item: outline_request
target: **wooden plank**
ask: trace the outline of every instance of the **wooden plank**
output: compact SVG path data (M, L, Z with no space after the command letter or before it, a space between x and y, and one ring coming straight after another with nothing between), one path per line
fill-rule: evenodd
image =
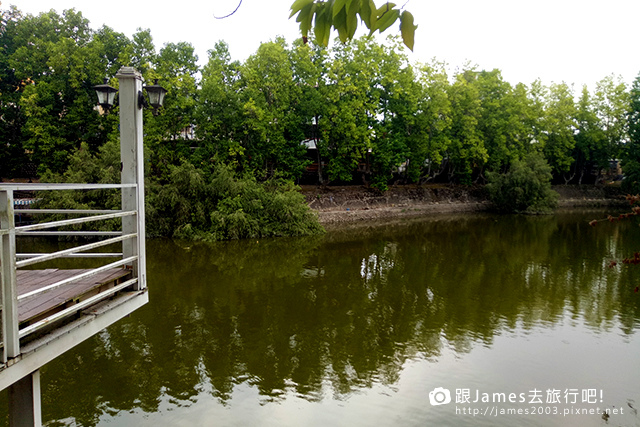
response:
M82 300L97 294L101 291L115 285L131 274L130 270L119 268L113 268L97 275L64 285L28 299L19 302L18 307L20 325L25 326L51 314L66 308ZM24 294L45 287L60 280L75 276L90 270L73 269L69 270L50 269L46 270L18 270L18 294Z
M105 283L112 282L120 276L128 274L125 270L120 269L116 275L102 275L98 277L89 278L60 287L21 302L20 307L20 320L21 324L28 321L29 323L35 318L43 317L48 313L59 308L62 309L74 304L87 297L97 294L101 286ZM68 273L74 275L83 271L76 270Z
M20 294L26 292L26 289L37 289L41 287L44 283L47 283L47 277L57 277L65 273L59 271L58 269L48 269L46 270L33 270L29 271L23 270L17 270L17 277L20 283L18 292Z
M75 314L80 310L93 306L100 302L104 301L107 296L110 296L122 291L125 291L137 282L138 278L134 278L112 287L82 301L77 303L66 309L49 316L41 321L21 329L20 332L20 337L25 336L38 330L47 327L50 323Z
M93 269L87 270L75 276L66 278L43 287L35 291L25 293L17 297L19 302L26 300L53 289L82 280L99 275L114 268L120 268L132 263L137 260L137 257L128 257Z

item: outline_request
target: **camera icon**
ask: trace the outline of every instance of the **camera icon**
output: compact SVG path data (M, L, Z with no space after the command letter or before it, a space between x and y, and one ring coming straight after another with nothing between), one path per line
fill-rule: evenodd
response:
M434 406L440 405L447 404L451 402L451 395L449 390L441 387L436 387L433 391L429 392L429 400L431 405Z

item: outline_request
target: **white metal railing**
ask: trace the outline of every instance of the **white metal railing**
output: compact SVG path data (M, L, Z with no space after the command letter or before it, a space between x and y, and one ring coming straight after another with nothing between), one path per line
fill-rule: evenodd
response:
M137 260L137 257L130 257L99 267L87 271L69 278L64 279L34 291L28 292L18 296L18 301L30 298L67 284L90 277L91 277L108 270L114 268L129 264Z
M142 289L147 285L138 276L139 253L144 254L144 242L140 251L140 237L144 235L144 226L139 223L145 220L138 215L139 195L137 184L0 184L0 282L1 288L0 297L1 343L2 349L0 365L20 354L20 339L56 321L73 314L126 288ZM32 298L54 289L101 273L110 269L124 266L133 266L134 278L98 294L70 307L20 329L18 317L18 302ZM28 208L14 208L14 191L100 190L117 189L122 191L123 210L83 209L34 209L30 204ZM114 258L120 259L50 284L42 288L18 295L16 269L62 258ZM85 236L101 238L101 240L49 253L16 253L16 236ZM65 231L56 228L112 219L122 218L122 226L120 231ZM15 216L19 214L35 215L46 214L83 215L80 217L20 226L15 225ZM89 251L122 242L122 252L89 252Z
M25 260L16 262L16 268L23 268L27 266L51 260L62 257L66 255L73 255L82 252L111 244L120 242L124 240L133 238L138 236L135 234L128 234L84 245L68 249L58 251L48 254L40 254L39 256L31 257ZM16 257L20 257L22 254L16 253Z
M14 419L17 425L41 425L39 396L40 384L39 369L46 363L149 301L146 289L144 158L143 104L140 96L143 89L143 75L131 67L122 67L115 76L118 80L120 151L120 184L0 184L0 329L2 333L0 355L0 390L10 386L9 420ZM82 275L94 274L100 269L122 266L132 270L132 279L126 281L99 293L60 311L55 314L45 313L32 324L19 328L18 308L17 267L47 260L51 262L65 257L103 257L107 254L96 255L91 245L81 245L73 250L58 251L54 254L16 253L16 237L29 236L90 236L122 246L122 253L115 254L119 259L96 269L85 271ZM100 190L117 189L121 196L121 210L83 210L52 209L36 213L31 210L34 199L24 199L14 207L14 191ZM118 217L121 224L119 232L67 231L58 228L90 221L101 221ZM22 226L22 217L39 213L72 214L85 217L50 222L46 225L38 224ZM33 333L48 325L62 327L40 337ZM62 326L59 321L76 313L83 313L77 321L70 319ZM49 281L59 280L59 283L48 283L49 289L65 285L60 278L50 277ZM38 299L20 302L24 306L39 303ZM113 294L127 289L134 291L118 295ZM102 299L114 295L112 303ZM89 306L101 304L94 310ZM19 298L30 298L27 293Z
M38 322L28 326L20 330L19 333L20 339L46 326L52 322L56 321L74 314L79 310L86 308L114 294L132 286L138 282L138 278L133 278L101 293L85 300L66 309L52 315Z

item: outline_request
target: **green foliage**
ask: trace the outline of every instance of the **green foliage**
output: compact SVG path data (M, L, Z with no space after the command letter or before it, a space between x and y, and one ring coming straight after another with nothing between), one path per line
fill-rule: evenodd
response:
M355 172L371 146L373 131L370 125L370 117L375 115L378 101L373 98L371 91L378 73L378 60L381 48L361 38L353 44L335 46L333 52L335 56L328 66L326 84L320 87L326 103L325 116L320 118L319 126L321 134L320 149L321 155L328 160L326 170L330 181L336 180L346 182L351 181Z
M412 142L412 134L415 129L420 88L416 80L414 70L404 53L402 45L396 41L395 45L383 46L377 60L378 66L378 74L375 78L375 83L370 94L377 103L376 115L381 118L371 124L374 134L371 145L372 149L370 173L372 182L371 186L385 192L389 183L393 178L393 172L406 163Z
M413 15L408 11L396 8L395 3L386 2L378 8L372 0L337 0L333 1L295 0L291 6L290 18L298 14L296 20L300 25L300 31L305 42L308 38L309 31L313 28L316 42L327 47L332 29L336 30L340 39L343 43L353 39L358 26L358 17L370 31L370 36L376 31L382 33L400 19L400 31L404 43L409 49L413 50L416 27Z
M594 110L599 120L600 127L602 130L609 158L606 160L616 159L620 157L622 147L628 133L629 93L626 85L621 78L610 75L597 82L593 100Z
M168 166L169 173L162 179L152 179L147 184L147 227L149 236L163 236L204 240L215 240L319 234L323 231L317 220L317 215L310 210L298 188L288 181L273 179L263 182L257 182L254 177L238 178L230 166L216 164L210 175L184 160L181 164ZM50 182L72 182L117 183L120 179L119 161L120 157L119 144L113 140L101 147L97 155L91 154L85 144L70 157L69 167L63 174L47 173L43 178ZM73 191L42 192L38 195L40 208L105 209L120 209L120 192L112 190L96 190L87 192ZM101 230L112 230L119 223L117 219L98 223ZM73 230L94 229L94 224L72 227ZM64 218L60 216L49 216L45 220L49 221Z
M521 160L514 160L511 164L509 170L503 174L496 172L487 172L489 182L486 187L494 204L498 210L505 212L517 212L540 213L547 212L556 207L558 194L551 189L551 168L539 153L531 153Z
M296 115L291 113L301 95L301 88L294 80L292 63L284 39L280 38L272 42L262 43L255 54L250 56L240 70L242 89L241 103L244 116L244 137L249 159L248 166L259 176L272 177L277 170L287 178L300 176L307 162L304 158L305 148L299 143L305 136L295 131Z
M314 82L300 81L311 77L294 76L293 71L302 65L299 61L309 60L309 48L299 46L290 50L282 38L272 42L262 44L256 53L243 64L231 62L226 43L218 43L215 49L210 51L209 64L204 68L200 102L196 110L197 129L201 142L195 156L200 164L204 166L216 160L234 165L238 169L262 178L278 175L288 178L296 178L301 175L308 161L305 157L306 148L299 143L305 138L303 127L312 113L304 102L303 93L309 93L308 86ZM314 65L308 63L304 65L307 74Z
M503 171L508 167L511 161L522 157L527 153L530 140L526 122L522 118L527 116L529 107L526 90L523 85L519 85L514 88L509 83L504 81L499 70L495 69L491 71L483 71L478 74L477 83L481 104L481 114L478 123L478 127L483 136L484 144L487 151L487 159L486 166L489 171Z
M622 189L627 192L633 194L640 194L640 74L634 81L630 93L630 106L628 115L629 131L629 140L624 149L623 154L622 167L625 178L622 182Z
M482 112L482 102L479 89L476 83L477 73L470 68L456 75L454 83L448 87L448 96L452 106L452 125L450 129L450 149L448 155L451 165L450 178L466 185L472 184L472 175L475 169L485 164L488 158L485 142L479 124Z
M621 189L625 192L635 194L640 194L640 158L638 157L633 158L630 156L626 158L626 159L623 165L624 178L621 185Z
M192 154L191 130L195 120L195 112L198 99L197 80L196 76L199 70L197 63L198 58L194 53L194 48L190 44L182 42L177 44L168 43L161 49L158 55L144 54L149 57L151 68L145 77L147 81L158 78L159 82L167 91L164 104L159 115L153 115L150 109L145 110L145 147L149 156L150 174L155 177L160 177L167 173L169 165L176 165L185 160L190 158Z
M578 128L575 137L576 146L573 155L575 161L573 171L580 174L579 178L580 183L584 175L588 170L590 166L595 166L601 169L607 168L610 160L606 142L606 138L592 103L591 97L586 87L584 86L581 97L578 101L576 119Z
M120 182L120 154L119 141L112 139L100 147L97 154L91 153L87 144L83 143L79 149L69 156L69 168L63 173L56 173L49 171L42 176L42 180L46 182L95 183L111 184ZM120 209L121 203L120 192L116 190L92 190L90 191L42 191L37 194L39 208L56 209L107 209L116 210ZM87 223L64 228L70 230L102 230L107 231L114 230L120 223L120 218L92 223ZM58 214L39 217L44 221L50 221L68 219L67 215Z
M569 171L574 160L571 155L575 147L576 109L573 97L573 91L566 83L560 84L552 84L546 93L545 106L545 112L543 122L543 131L540 135L540 141L544 155L555 173L561 174Z
M449 83L444 63L433 62L432 64L421 66L418 71L417 86L416 91L418 95L413 129L408 133L408 165L406 173L407 178L410 182L425 181L431 180L442 173L442 164L451 144L452 106L448 93Z
M170 167L170 174L166 183L152 183L148 200L148 229L150 235L207 240L219 240L283 236L295 236L315 234L322 232L316 216L306 204L304 198L290 182L273 179L262 183L257 182L254 177L238 178L230 167L217 164L209 178L200 170L186 162L180 165Z
M196 134L200 142L193 156L193 162L201 168L207 170L212 164L213 159L239 167L244 165L244 159L245 147L242 143L242 111L240 103L239 84L239 63L231 61L227 43L218 42L213 49L209 50L209 61L202 71L202 77L199 101L195 109Z
M23 169L28 162L28 158L22 145L22 131L26 119L19 106L22 86L22 82L16 75L16 70L10 67L10 59L17 47L15 39L20 21L23 19L21 13L13 6L10 10L0 10L0 149L0 177L20 176L24 173Z
M174 168L189 162L208 179L218 164L227 164L241 176L253 176L257 181L278 177L294 180L315 178L322 184L359 181L383 191L392 183L437 180L463 183L484 182L486 171L505 171L513 161L532 151L541 151L553 169L554 179L582 183L584 178L594 179L611 159L622 158L626 174L633 173L632 115L627 115L629 93L620 80L612 76L599 82L594 93L584 90L576 103L571 85L511 84L503 80L499 70L485 71L468 66L451 76L442 63L410 65L403 49L411 23L411 14L387 2L378 7L372 1L356 0L319 1L303 0L294 3L299 23L316 32L315 42L289 45L279 38L263 44L245 61L233 61L224 41L213 46L206 67L201 67L190 43L168 43L157 51L150 30L138 29L131 39L105 26L93 31L81 13L74 10L23 16L16 8L1 11L0 36L0 177L15 178L36 166L40 177L64 174L78 149L97 156L101 147L118 137L118 106L107 117L97 114L93 86L125 65L140 69L147 85L156 78L169 91L160 116L144 111L147 174L154 182L167 183ZM397 37L380 44L370 37L354 39L352 32L360 19L371 29L384 31L391 23L400 20L404 41ZM333 27L347 42L324 48L323 43ZM312 139L318 150L307 150L303 141Z
M61 16L52 11L35 16L29 15L19 18L16 12L12 15L8 29L2 36L11 36L10 49L5 52L7 69L11 71L8 82L16 88L10 95L2 91L2 104L11 105L11 124L20 125L22 155L28 154L27 160L33 161L41 174L48 170L59 173L65 170L70 159L69 155L85 142L93 153L105 143L112 128L104 123L94 109L95 95L91 85L101 82L106 70L119 68L118 51L127 43L124 37L105 27L95 34L89 27L89 23L79 11L67 10ZM15 107L19 108L19 116L15 115Z

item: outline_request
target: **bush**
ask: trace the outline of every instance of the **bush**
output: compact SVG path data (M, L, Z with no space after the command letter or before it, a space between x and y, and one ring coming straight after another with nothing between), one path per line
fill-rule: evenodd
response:
M96 154L91 153L87 143L83 142L80 147L69 156L69 166L64 173L56 173L47 170L41 177L42 182L63 183L97 183L106 184L119 183L120 179L119 158L120 160L119 142L111 140L99 148ZM36 208L57 209L120 209L121 199L119 190L92 190L86 191L72 190L64 191L41 191L36 193L37 203ZM119 228L122 220L117 218L95 222L91 222L63 227L58 230L77 231L111 231ZM46 214L34 217L34 221L47 222L72 218L66 214Z
M623 164L623 168L624 178L621 184L621 188L624 192L632 194L640 194L640 162L634 161L628 161Z
M515 160L511 164L508 172L503 174L488 172L487 177L489 182L487 187L491 200L499 211L513 213L542 213L549 212L557 206L558 194L551 189L551 168L540 153L531 153L521 160Z
M195 168L192 164L185 162L181 165L170 167L169 182L161 184L153 184L148 197L147 220L149 235L206 240L220 240L282 236L295 236L317 234L323 231L317 219L317 215L306 205L304 197L291 182L274 179L261 183L256 181L253 177L243 178L237 177L230 167L218 164L210 177L206 179L203 172Z
M296 236L323 233L315 213L308 207L303 196L293 184L287 181L272 179L265 182L258 182L252 177L245 178L237 177L231 167L217 163L211 173L206 173L185 160L180 165L168 165L166 176L146 180L146 223L148 235L203 240L218 240L280 236ZM81 182L116 183L120 181L119 159L119 148L117 142L105 144L96 155L90 153L85 144L70 156L70 166L64 174L45 174L45 182ZM94 190L90 191L66 191L42 192L38 195L40 208L106 209L119 209L121 204L120 192L116 190ZM111 220L66 227L75 230L113 230L119 227L120 219ZM41 219L48 221L68 218L64 215L47 215Z
M636 194L640 193L640 140L631 140L626 145L623 153L621 165L624 176L621 185L622 190L627 193ZM640 123L637 124L638 128L635 133L636 139L640 139Z

